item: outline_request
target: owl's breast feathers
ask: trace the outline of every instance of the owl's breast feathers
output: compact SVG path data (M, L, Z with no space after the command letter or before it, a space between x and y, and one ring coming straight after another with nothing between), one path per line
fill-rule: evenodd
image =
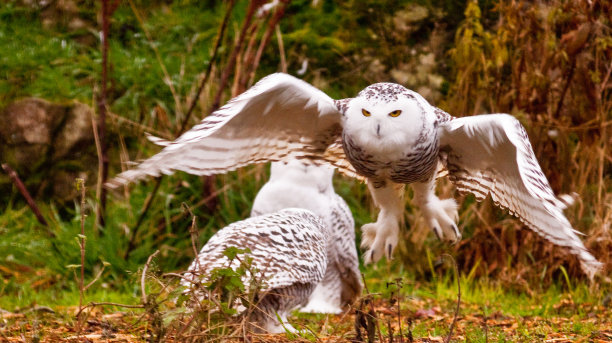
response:
M439 143L437 132L434 128L433 130L425 130L420 136L415 146L404 154L398 159L389 159L384 156L371 154L357 144L349 135L343 134L342 142L345 153L348 160L359 174L373 180L376 185L384 186L386 179L396 183L402 183L407 184L415 182L425 182L431 178L436 169L438 159Z

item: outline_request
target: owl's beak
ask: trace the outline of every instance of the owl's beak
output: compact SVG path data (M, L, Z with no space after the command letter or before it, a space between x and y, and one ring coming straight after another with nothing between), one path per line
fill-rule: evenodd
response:
M376 132L378 137L380 138L380 123L377 123Z

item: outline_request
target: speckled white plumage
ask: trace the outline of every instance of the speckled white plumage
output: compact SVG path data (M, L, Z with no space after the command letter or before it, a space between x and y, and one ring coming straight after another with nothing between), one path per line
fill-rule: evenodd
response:
M306 158L318 163L325 161L333 164L343 173L365 177L374 200L380 211L376 222L362 226L366 262L375 261L384 256L390 257L397 244L399 228L404 212L402 197L404 184L411 184L416 193L414 199L421 209L427 223L439 238L456 242L462 235L456 225L456 203L451 199L440 200L434 193L435 176L438 163L446 163L450 178L460 190L472 193L480 200L489 194L499 206L508 210L536 232L555 244L566 247L580 259L583 270L592 277L601 265L587 250L563 214L564 203L555 197L536 159L523 126L514 118L505 114L456 118L433 106L417 93L393 83L378 83L367 87L354 98L334 100L309 84L286 74L266 76L251 88L231 101L136 168L122 173L108 184L114 186L145 177L171 173L176 169L199 175L223 173L251 163ZM397 109L402 114L391 117Z
M333 169L327 165L317 166L307 161L292 160L287 162L274 162L271 166L270 179L259 191L254 201L252 209L252 215L258 215L272 212L289 207L303 208L311 211L321 217L322 221L330 230L330 242L332 246L329 250L327 270L323 280L319 283L311 296L307 305L300 310L304 312L331 313L340 313L345 305L352 303L361 292L362 286L360 276L358 255L355 245L354 220L346 202L335 192L332 181Z
M256 308L251 318L254 327L270 333L279 333L285 330L277 318L276 313L285 323L288 312L296 307L305 305L316 286L324 277L328 262L330 234L327 226L322 223L319 217L310 211L303 209L292 208L249 218L233 223L215 233L203 247L184 275L181 284L188 288L191 295L196 299L201 299L206 296L200 285L209 281L213 269L237 268L244 264L246 255L253 259L241 281L248 287L252 284L259 286ZM239 255L236 259L230 260L224 253L229 246L241 249L250 249L249 253ZM287 323L283 324L288 330L295 330Z

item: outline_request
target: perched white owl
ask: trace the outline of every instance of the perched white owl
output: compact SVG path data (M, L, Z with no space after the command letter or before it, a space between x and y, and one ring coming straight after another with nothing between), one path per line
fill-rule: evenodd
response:
M286 74L274 74L264 78L165 147L162 151L133 169L120 174L110 182L112 186L126 183L149 175L154 176L179 170L200 175L223 173L248 164L296 158L330 162L344 173L365 177L374 200L380 211L376 222L362 226L363 246L369 249L365 254L366 262L379 260L383 255L390 257L398 242L399 224L403 219L404 204L402 197L405 184L411 184L414 190L414 199L430 227L439 238L455 242L462 236L456 225L457 206L453 199L440 200L434 192L438 162L445 166L459 191L473 193L479 201L489 195L498 206L507 210L536 232L553 243L567 248L580 259L583 270L591 277L602 266L587 250L563 213L567 203L555 196L536 159L524 128L514 117L506 114L495 114L456 118L433 106L417 93L393 83L378 83L367 87L354 98L335 100L309 84Z
M345 305L350 304L360 295L362 287L359 268L358 254L355 245L354 220L346 202L334 191L332 180L334 169L326 165L317 166L306 160L291 160L287 162L272 162L271 167L270 179L259 191L254 201L251 214L255 216L276 211L290 207L307 209L319 216L330 231L330 240L332 247L329 251L327 269L323 279L317 286L311 296L307 305L299 311L305 312L328 313L340 313Z
M218 268L239 268L246 258L230 260L224 253L230 247L251 250L247 255L253 259L242 281L247 286L253 283L261 286L253 306L255 310L250 315L249 320L253 330L257 332L280 333L285 332L285 328L290 331L296 331L287 321L287 316L291 310L299 306L304 306L319 283L324 277L328 262L327 257L332 247L328 230L317 215L307 210L293 208L254 217L233 223L215 233L204 246L183 277L181 284L192 290L187 294L192 294L198 300L206 296L200 285L210 281L211 271Z

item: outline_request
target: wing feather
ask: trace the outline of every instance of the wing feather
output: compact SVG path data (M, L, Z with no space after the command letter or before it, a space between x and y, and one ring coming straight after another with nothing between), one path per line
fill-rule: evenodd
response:
M150 138L154 143L166 146L159 153L141 163L138 167L119 174L106 185L114 187L146 177L172 173L177 170L199 175L208 175L230 171L249 164L286 159L290 157L318 159L325 160L323 156L327 147L335 142L341 133L340 119L341 115L332 99L320 90L301 80L286 74L278 73L264 78L244 93L233 99L172 142L154 138ZM327 158L333 160L343 158L335 155Z
M583 270L591 277L602 265L589 253L563 213L568 201L556 197L538 163L524 127L512 116L505 114L492 114L458 118L446 121L440 125L440 148L445 157L450 179L455 183L459 191L473 193L479 201L490 195L497 206L506 209L533 230L551 242L567 248L580 259Z
M187 286L191 283L198 280L207 281L213 269L229 267L235 269L240 266L244 258L229 260L224 251L230 247L251 250L246 255L252 257L252 263L242 281L247 284L253 281L264 281L266 290L290 286L296 283L317 283L323 279L327 264L327 237L321 220L311 212L307 210L293 208L251 218L231 224L215 233L203 247L197 257L193 262L184 276L183 284Z

